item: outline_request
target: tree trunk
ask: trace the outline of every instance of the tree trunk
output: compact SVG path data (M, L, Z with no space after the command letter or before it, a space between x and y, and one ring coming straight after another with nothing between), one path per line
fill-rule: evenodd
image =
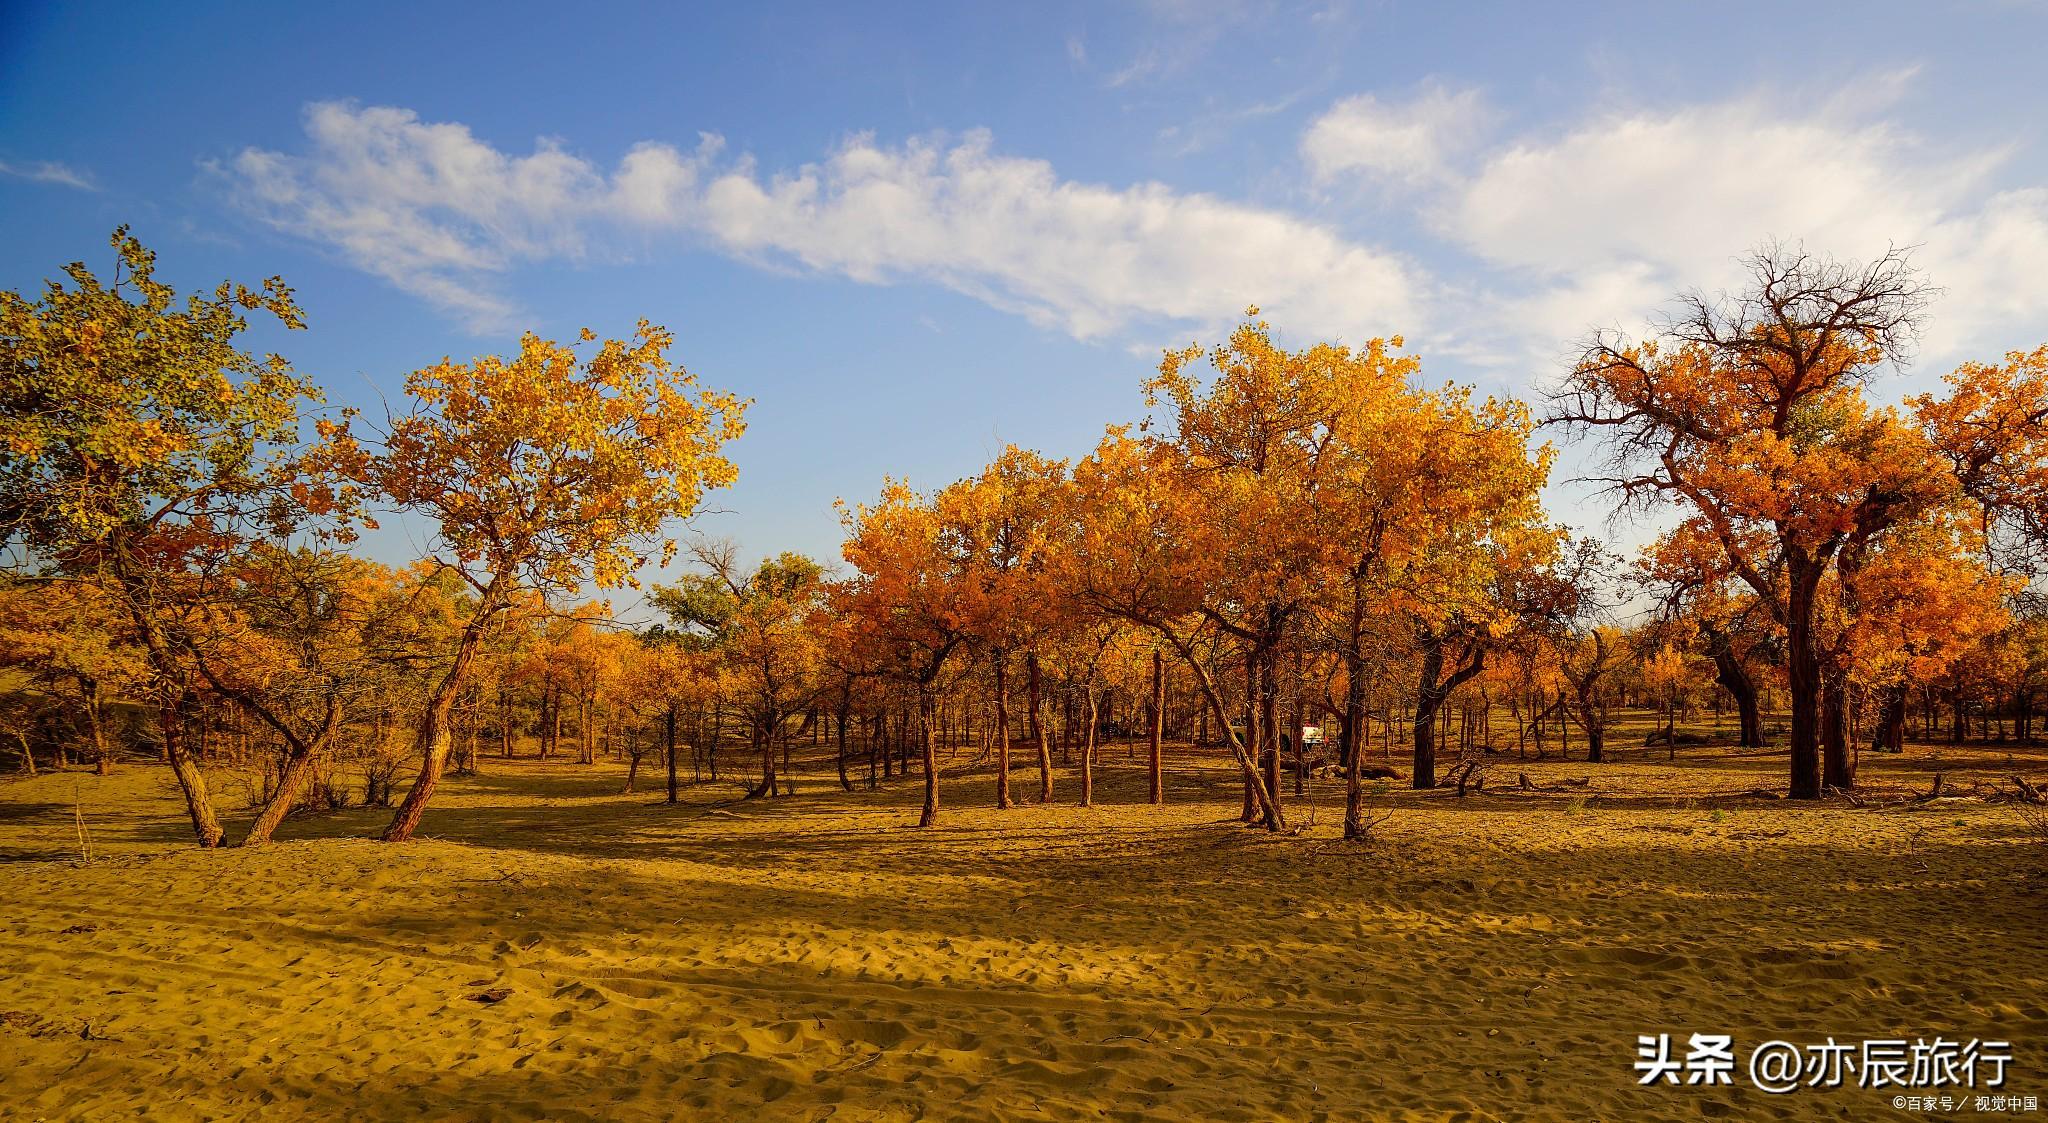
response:
M1092 801L1098 717L1098 695L1092 683L1083 686L1087 720L1081 759L1081 791L1079 806L1092 808Z
M1207 711L1224 733L1226 742L1238 764L1247 787L1248 797L1254 799L1262 813L1266 795L1256 756L1231 727L1225 703L1209 670L1196 655L1191 645L1164 629L1159 629L1161 637L1171 642L1195 675L1202 697L1207 703ZM1275 815L1279 824L1277 830L1286 830L1284 814ZM1256 814L1245 821L1254 821L1263 815Z
M421 770L381 838L386 842L407 842L417 829L426 806L443 773L450 744L449 720L452 706L492 618L500 606L501 578L494 578L486 588L476 614L465 629L454 661L430 695L415 733L414 748L421 758Z
M1346 779L1346 792L1343 837L1347 840L1359 840L1365 836L1363 805L1361 724L1364 716L1364 683L1360 668L1362 662L1354 648L1346 653L1347 678L1344 714L1341 719L1339 753L1341 766Z
M1007 703L1007 653L999 648L994 651L995 728L993 737L997 768L996 781L996 805L1000 810L1012 807L1009 774L1009 733L1010 727Z
M1886 688L1883 697L1883 704L1879 719L1873 732L1873 748L1896 753L1902 751L1905 732L1908 689L1903 683Z
M1416 791L1435 788L1436 738L1435 724L1443 705L1459 686L1482 671L1485 663L1485 649L1469 639L1462 658L1463 662L1447 679L1441 679L1448 636L1426 631L1419 636L1422 655L1413 718L1413 773L1411 784Z
M1289 709L1288 728L1293 747L1294 794L1298 797L1304 796L1308 771L1308 759L1304 736L1305 719L1299 693L1301 686L1297 667L1296 699Z
M1758 692L1754 681L1725 638L1710 641L1716 668L1716 680L1734 700L1738 710L1739 728L1739 746L1746 748L1761 748L1764 743L1762 725L1758 702Z
M754 745L760 752L762 767L762 778L758 787L751 794L757 797L763 795L772 797L779 794L774 742L756 719L750 719L749 723Z
M104 730L100 685L94 680L87 680L84 684L84 708L94 749L96 775L104 777L111 774L111 756Z
M1839 677L1831 675L1823 689L1822 708L1822 737L1824 753L1824 768L1823 783L1825 788L1847 791L1855 786L1857 763L1854 741L1850 734L1847 685Z
M924 776L924 798L918 827L923 828L932 826L935 822L939 807L938 770L934 728L934 701L929 684L920 684L918 700Z
M1041 674L1037 655L1035 651L1027 653L1027 675L1032 734L1036 747L1040 777L1039 803L1049 803L1054 794L1051 755L1047 732L1041 719Z
M679 793L678 758L678 707L672 701L666 709L665 724L666 803L673 804L678 802Z
M1586 760L1590 763L1604 763L1604 720L1590 694L1584 690L1577 693L1577 709L1582 730L1586 734L1587 748Z
M1255 654L1248 650L1244 657L1245 689L1243 721L1245 733L1245 745L1254 763L1255 774L1245 777L1240 812L1240 822L1251 823L1259 820L1263 807L1260 801L1260 790L1266 783L1263 776L1265 747L1261 738L1261 724L1258 719L1258 662Z
M1791 708L1789 797L1795 799L1819 799L1822 793L1821 714L1822 677L1812 629L1815 590L1820 570L1809 561L1788 566L1789 597L1786 623L1788 682Z
M1149 784L1148 798L1152 805L1164 804L1162 747L1165 708L1163 654L1155 648L1152 658L1152 696L1148 762Z
M1277 668L1278 655L1277 648L1269 645L1260 661L1260 693L1258 713L1262 739L1270 755L1265 758L1265 780L1267 792L1270 797L1265 809L1265 821L1269 830L1277 830L1276 818L1280 810L1280 774L1282 745L1278 727Z
M302 740L279 725L274 726L287 740L288 754L275 788L241 842L241 846L257 846L269 843L275 830L289 813L311 772L317 757L341 726L341 710L337 700L329 699L323 726L311 740Z
M194 703L190 689L181 689L175 699L165 701L159 708L159 721L165 754L183 793L198 841L203 848L217 848L222 844L225 834L212 807L203 775L190 757L185 741L185 722Z
M847 762L848 726L850 702L843 692L842 697L836 712L836 751L838 779L842 786L842 790L850 792L854 790L854 786L849 776Z
M1351 608L1343 657L1346 675L1345 706L1340 725L1339 759L1346 779L1345 815L1343 831L1345 840L1359 840L1365 837L1363 806L1362 764L1363 740L1366 735L1364 652L1366 602L1363 582L1367 570L1360 566L1353 571Z

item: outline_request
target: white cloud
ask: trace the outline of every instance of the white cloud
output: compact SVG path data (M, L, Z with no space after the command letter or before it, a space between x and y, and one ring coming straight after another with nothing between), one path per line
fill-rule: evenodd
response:
M868 282L928 278L1086 339L1143 321L1221 322L1257 302L1304 331L1352 336L1385 323L1412 323L1419 312L1416 278L1402 262L1355 245L1299 219L1151 184L1122 189L1062 181L1048 162L995 155L987 133L974 133L949 148L921 141L888 150L863 137L842 148L822 164L764 182L745 172L719 177L704 195L705 227L735 252L784 254L811 269Z
M407 110L322 103L309 107L304 120L312 151L303 157L247 148L222 170L234 179L241 202L275 226L336 248L351 262L484 328L507 320L512 308L479 279L523 261L582 255L582 224L610 204L611 185L585 162L544 141L530 156L508 158L459 125L424 123Z
M2028 343L2048 318L2048 185L2013 182L2003 146L1923 138L1886 121L1886 103L1756 96L1663 110L1599 114L1482 148L1474 144L1487 116L1481 94L1428 87L1403 104L1353 97L1331 108L1302 137L1303 163L1326 183L1353 174L1400 188L1401 209L1368 217L1406 219L1405 236L1438 245L1434 273L1297 214L1148 183L1122 186L1067 181L1046 161L1001 154L985 131L892 144L857 135L811 164L766 171L706 134L692 148L644 142L607 168L545 139L524 154L507 153L457 124L428 123L406 110L320 103L307 109L305 148L290 154L250 148L221 168L243 203L277 227L330 247L358 266L489 331L509 326L517 310L503 294L507 274L524 266L691 245L770 268L874 284L935 283L1081 338L1158 339L1216 327L1255 302L1292 333L1326 337L1402 331L1436 352L1503 367L1549 371L1571 340L1593 325L1634 327L1677 290L1739 283L1738 257L1773 237L1853 260L1911 244L1930 281L1943 288L1924 351L1929 366Z
M1443 230L1491 262L1541 270L1572 269L1589 262L1648 261L1699 269L1724 261L1763 234L1802 238L1862 255L1898 239L1901 231L1921 229L1979 180L1984 168L1962 169L1967 175L1927 177L1903 137L1882 125L1854 126L1777 115L1761 102L1742 102L1669 113L1598 119L1549 142L1521 142L1489 156L1438 221Z
M1213 325L1256 302L1298 331L1351 336L1417 324L1423 281L1408 264L1296 217L1152 184L1120 188L1063 181L1048 162L998 155L988 133L888 146L857 136L816 164L764 177L747 158L720 163L720 142L707 136L691 154L658 143L636 146L610 174L546 141L527 156L506 156L460 125L423 123L411 111L327 103L309 108L303 156L248 149L226 167L245 203L277 227L333 247L359 266L468 319L478 329L498 327L512 312L494 278L521 263L584 257L613 228L684 231L735 257L870 283L932 281L1086 339L1138 324Z
M1316 180L1325 183L1353 173L1390 185L1420 186L1442 181L1451 175L1450 161L1470 147L1488 115L1476 88L1453 92L1432 83L1406 104L1390 104L1368 94L1342 99L1311 124L1301 140L1301 153Z
M59 162L47 161L23 164L0 161L0 176L25 179L30 181L69 187L80 190L97 191L98 187L90 173Z
M1474 173L1450 182L1445 197L1424 216L1431 227L1491 267L1495 324L1523 334L1529 355L1546 355L1591 325L1639 324L1643 316L1681 288L1715 289L1741 282L1739 257L1770 239L1786 240L1848 260L1868 259L1893 246L1919 246L1914 259L1945 295L1934 307L1924 355L1942 361L2017 329L2035 329L2048 312L2048 192L2034 187L1999 191L1994 182L2008 153L2002 146L1942 147L1883 121L1857 118L1840 97L1809 109L1755 96L1715 104L1596 117L1548 138L1522 138L1484 155Z

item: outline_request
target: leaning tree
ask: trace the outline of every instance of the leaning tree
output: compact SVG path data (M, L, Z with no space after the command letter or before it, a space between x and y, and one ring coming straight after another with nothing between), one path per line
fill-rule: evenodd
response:
M381 435L359 437L360 414L322 424L318 464L326 472L316 506L360 500L387 504L432 518L440 547L436 563L459 577L473 596L417 722L412 743L421 769L383 836L387 842L410 839L442 774L451 743L450 712L480 648L526 589L566 595L590 582L603 589L636 584L634 571L656 557L673 557L672 523L693 514L707 491L730 484L737 472L720 448L743 432L746 401L700 385L668 355L672 333L642 320L631 341L607 340L585 359L574 348L527 333L516 356L439 363L408 375L409 411L387 419ZM596 340L586 328L580 342Z

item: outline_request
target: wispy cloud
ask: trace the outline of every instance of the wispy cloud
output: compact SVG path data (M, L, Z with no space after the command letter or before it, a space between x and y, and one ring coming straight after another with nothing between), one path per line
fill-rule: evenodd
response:
M1242 126L1286 111L1305 95L1298 91L1282 97L1240 106L1214 109L1197 115L1180 124L1168 126L1159 133L1159 141L1172 156L1181 157L1197 154L1223 142Z
M424 122L407 110L323 102L307 110L308 148L297 155L250 148L222 167L244 205L278 228L331 247L362 268L461 317L480 331L503 326L514 310L497 279L523 263L576 259L604 250L616 230L669 231L741 260L872 284L933 282L1083 339L1137 327L1214 325L1256 302L1303 331L1351 337L1421 320L1427 279L1411 264L1296 216L1149 183L1117 187L1064 180L1048 162L999 154L986 131L886 145L858 135L810 165L764 174L749 157L727 158L717 137L704 137L692 151L652 142L638 146L609 171L545 140L528 155L506 155L458 124Z
M1141 5L1152 22L1130 60L1110 73L1105 83L1112 88L1138 85L1155 80L1175 77L1197 66L1235 30L1271 14L1271 0L1147 0Z
M22 179L88 191L100 190L90 173L59 162L47 161L28 163L0 161L0 176Z
M1418 187L1440 182L1453 174L1453 160L1473 148L1489 115L1478 89L1451 90L1436 84L1427 84L1412 99L1392 103L1366 93L1341 100L1313 122L1301 139L1301 153L1316 181L1327 184L1340 178L1361 177L1383 185Z

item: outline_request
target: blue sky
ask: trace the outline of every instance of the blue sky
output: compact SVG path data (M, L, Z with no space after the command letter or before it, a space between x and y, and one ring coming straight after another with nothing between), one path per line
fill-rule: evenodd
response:
M835 499L871 496L886 473L934 487L973 471L1007 441L1076 456L1109 424L1143 412L1137 387L1164 345L1211 339L1254 300L1292 342L1404 334L1432 377L1534 394L1590 325L1633 325L1678 288L1734 281L1734 257L1769 236L1852 257L1911 243L1931 281L1945 288L1919 361L1887 393L1930 383L1955 362L2048 342L2048 91L2038 72L2048 7L2038 3L1738 5L1302 4L1184 0L1148 4L575 6L0 5L0 287L33 287L69 260L105 263L108 230L128 221L183 284L283 274L301 293L311 330L264 338L349 405L396 393L405 372L440 358L507 350L524 327L563 339L583 325L618 336L644 315L677 331L679 357L706 381L755 398L737 486L698 525L757 554L790 548L836 557ZM1558 486L1557 515L1601 533L1603 509Z

